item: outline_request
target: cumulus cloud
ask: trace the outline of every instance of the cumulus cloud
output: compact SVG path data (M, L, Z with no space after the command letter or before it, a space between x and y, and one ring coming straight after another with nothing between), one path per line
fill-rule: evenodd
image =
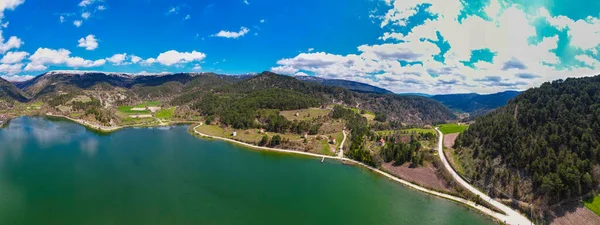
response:
M13 10L18 6L24 3L24 0L4 0L0 1L0 22L4 17L4 11L7 10Z
M19 63L20 64L0 64L0 73L12 74L16 74L20 72L21 72L21 68L23 67L23 64Z
M0 61L1 63L8 64L13 64L22 62L29 54L30 53L24 52L9 52L5 54Z
M78 44L79 42L78 47L82 47L86 49L87 50L96 50L94 49L98 48L98 43L94 35L90 34L84 38L79 39Z
M203 60L207 57L204 53L195 51L189 52L180 52L173 50L171 50L166 52L159 54L155 61L163 65L169 66L177 64L181 64L186 63L198 61L198 62Z
M242 26L238 32L222 30L216 34L212 35L218 37L219 37L236 39L245 35L250 31L248 28Z
M80 20L76 20L72 23L77 27L80 27L82 25L82 21Z
M120 65L124 64L128 57L126 53L121 53L123 54L115 54L111 57L105 59L109 62L110 62L115 65Z
M508 89L524 89L538 85L545 81L596 74L599 69L600 31L600 19L593 17L577 20L573 20L561 15L552 16L544 9L537 12L512 3L490 0L477 15L463 14L469 10L464 2L459 0L386 0L387 5L381 14L376 14L382 10L373 11L373 17L380 21L381 33L379 38L383 43L358 46L355 54L339 54L323 52L315 52L301 53L294 57L278 60L272 70L287 74L291 74L308 72L317 76L332 78L343 78L383 86L397 92L426 92L430 93L469 92L491 93ZM573 57L576 64L567 64L556 54L560 39L558 35L539 35L535 23L543 20L560 30L568 32L572 47L582 53ZM487 60L482 60L473 54L474 50L487 49L495 55ZM415 25L411 21L417 13L426 13L432 16ZM464 62L470 62L467 67Z
M77 5L81 7L86 7L94 3L97 0L83 0Z
M297 73L299 70L291 66L277 66L279 67L275 67L271 68L271 72L277 73L278 74L291 75Z
M20 82L30 80L34 78L35 78L35 76L29 75L2 75L4 76L0 76L1 77L6 80L12 82Z
M43 71L47 69L48 67L44 65L34 64L29 63L25 66L24 71Z
M243 3L247 5L249 5L250 4L248 0L243 0Z
M131 55L130 57L130 61L134 64L138 63L138 62L142 61L142 58L135 55Z
M21 47L24 43L22 40L15 36L12 36L5 42L4 38L2 34L2 30L0 30L0 54L3 54L12 49L17 49Z
M95 60L90 60L84 59L80 57L70 57L71 51L64 49L58 49L58 50L46 48L38 48L35 53L30 56L29 59L31 62L26 66L25 71L36 71L43 70L47 69L47 65L65 65L69 67L77 68L81 68L96 67L104 65L107 61L103 59Z
M87 20L91 15L91 13L89 12L83 12L81 15L82 18Z

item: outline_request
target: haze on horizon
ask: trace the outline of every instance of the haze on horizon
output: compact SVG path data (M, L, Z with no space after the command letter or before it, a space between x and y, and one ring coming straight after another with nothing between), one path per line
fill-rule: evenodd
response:
M321 1L317 0L297 1L248 0L196 1L75 0L52 2L37 0L0 0L1 35L0 44L0 76L10 80L22 80L53 70L75 70L114 71L136 73L185 72L213 72L227 74L257 73L266 70L289 75L306 75L357 81L385 88L394 92L449 93L467 92L488 93L510 90L523 90L552 80L593 75L597 74L600 63L600 1L489 0L466 1L454 0L341 0Z

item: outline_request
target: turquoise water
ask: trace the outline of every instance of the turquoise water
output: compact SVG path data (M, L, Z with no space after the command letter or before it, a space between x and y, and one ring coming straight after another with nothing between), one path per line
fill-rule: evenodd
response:
M244 149L225 142L198 139L188 134L186 126L155 128L125 129L106 135L100 135L72 122L23 117L14 120L5 128L0 130L0 224L19 225L85 225L224 224L454 224L494 224L488 218L457 204L409 189L365 169L328 160L323 163L318 159Z

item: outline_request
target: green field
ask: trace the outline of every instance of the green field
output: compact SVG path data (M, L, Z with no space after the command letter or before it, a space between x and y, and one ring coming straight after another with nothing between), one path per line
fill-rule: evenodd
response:
M286 119L291 121L296 120L310 120L323 116L327 116L331 111L332 110L328 109L310 108L308 109L282 111L281 110L280 115L284 116ZM300 114L298 115L300 116L295 116L296 113Z
M439 126L439 130L444 134L461 133L469 127L467 125L451 124L442 124L440 125Z
M149 114L152 113L148 110L136 111L130 109L135 108L131 106L118 106L117 108L119 112L121 112L127 114Z
M407 129L401 130L409 133L431 133L435 134L436 133L435 130L431 129L417 128L410 128L412 129Z
M176 107L170 107L172 108L168 108L162 109L156 112L155 116L160 119L168 119L172 118L175 112Z
M135 108L139 108L152 107L157 107L161 105L161 102L159 101L147 101L147 102L140 104L136 105Z
M585 207L586 207L595 213L600 216L600 196L595 196L594 198L590 198L585 200L584 203Z

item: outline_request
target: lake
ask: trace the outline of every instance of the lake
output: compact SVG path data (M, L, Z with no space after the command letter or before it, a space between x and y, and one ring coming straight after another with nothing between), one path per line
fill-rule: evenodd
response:
M246 224L424 224L494 224L490 219L456 203L435 197L410 189L360 167L344 165L337 161L327 160L323 163L317 158L245 149L226 142L199 139L187 133L187 126L178 126L158 128L130 128L107 134L98 134L72 122L39 118L22 117L13 120L0 131L0 224L21 225L113 225Z

